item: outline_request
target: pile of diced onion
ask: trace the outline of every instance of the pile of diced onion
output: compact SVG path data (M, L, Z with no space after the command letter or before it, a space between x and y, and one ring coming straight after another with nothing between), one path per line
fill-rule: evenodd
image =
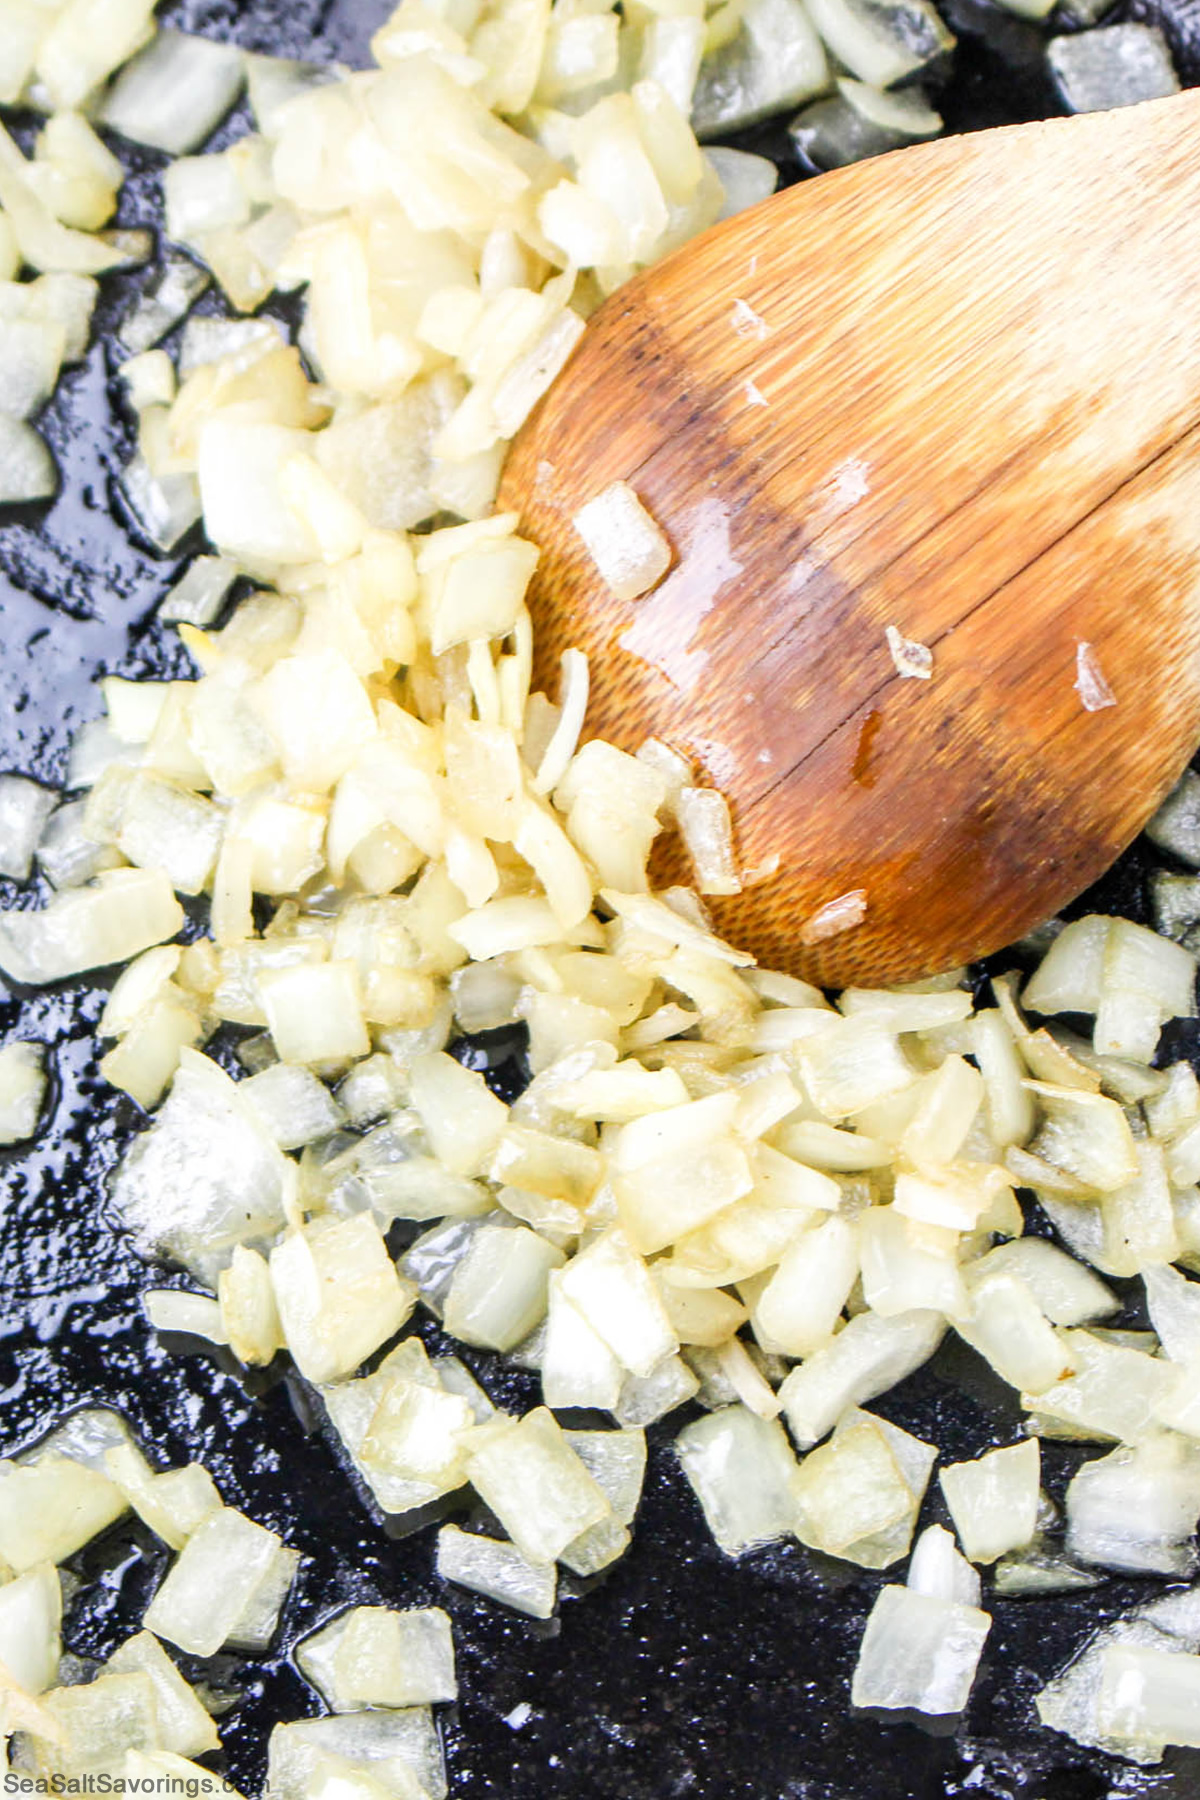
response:
M155 1115L114 1179L115 1207L142 1250L192 1277L147 1299L155 1326L210 1339L252 1367L286 1354L320 1399L330 1434L380 1513L405 1522L473 1490L505 1536L442 1525L439 1574L540 1619L555 1609L559 1570L596 1576L628 1548L646 1461L645 1429L690 1405L675 1448L717 1543L732 1557L787 1536L871 1571L911 1563L872 1609L851 1694L856 1705L951 1715L965 1705L988 1629L978 1565L1001 1597L1074 1590L1108 1570L1189 1578L1200 1506L1200 1291L1176 1265L1200 1268L1200 1086L1187 1063L1154 1067L1163 1024L1194 1013L1200 881L1164 875L1155 899L1165 934L1100 916L1046 929L1039 969L976 1011L959 970L904 990L825 993L713 936L703 900L771 874L741 869L726 803L674 747L649 740L635 757L586 735L587 659L567 651L557 695L534 693L527 588L539 554L492 505L506 444L568 357L595 302L630 273L774 185L763 159L700 148L690 122L719 131L795 104L829 82L819 31L844 65L882 86L915 70L885 58L853 6L762 0L609 7L584 0L406 0L374 40L378 70L357 75L241 54L152 27L147 0L111 0L101 43L80 0L35 8L0 3L33 21L0 91L51 111L32 161L0 136L0 222L22 263L48 272L6 299L43 399L70 345L82 281L138 247L98 238L119 179L82 113L166 152L167 228L244 315L281 288L305 290L298 345L270 317L189 317L175 359L154 346L184 320L209 277L171 253L122 327L140 446L124 490L146 536L167 552L201 519L214 553L193 559L162 607L196 660L195 681L102 683L106 714L76 739L63 800L21 777L0 777L0 871L22 880L36 860L54 898L0 918L0 968L29 985L123 963L101 1019L105 1076ZM150 1633L197 1654L270 1640L295 1559L190 1470L159 1475L104 1433L0 1473L0 1653L10 1714L46 1763L189 1756L209 1747ZM453 1660L441 1614L348 1614L307 1642L299 1662L335 1712L272 1747L272 1789L302 1800L357 1760L398 1800L441 1795L425 1704L453 1696ZM1135 1759L1200 1741L1200 1602L1186 1589L1111 1626L1037 1701L1046 1724ZM90 1684L56 1691L57 1563L130 1504L179 1554L134 1644ZM952 1527L913 1533L939 1452L865 1408L928 1360L953 1331L1022 1396L1025 1434L938 1477ZM608 580L633 597L661 578L672 550L622 482L592 498L575 523ZM462 1344L539 1371L544 1404L520 1418L496 1408L461 1359L429 1357L412 1324L424 1311ZM460 1036L525 1027L532 1081L511 1105L450 1051ZM47 1082L37 1045L0 1050L0 1139L34 1132ZM1155 823L1160 843L1200 867L1200 780L1190 775ZM1094 1443L1058 1515L1041 1490L1041 1441ZM190 156L247 80L257 129L218 155ZM657 837L681 832L696 884L655 892L646 870ZM1142 1278L1152 1330L1112 1330L1121 1303L1103 1276ZM895 677L937 678L927 651L895 634ZM1058 1237L1028 1236L1015 1189L1031 1190ZM9 1662L6 1606L40 1648L17 1669ZM237 1080L202 1048L223 1027L236 1027ZM183 943L183 899L207 898L206 929ZM856 889L831 927L853 930L863 898ZM239 576L254 590L218 625Z
M222 1748L215 1720L236 1703L238 1694L189 1683L164 1645L202 1659L223 1649L252 1656L268 1649L301 1559L279 1537L223 1503L211 1476L199 1463L162 1471L147 1460L119 1415L102 1409L76 1413L29 1451L0 1465L0 1719L9 1747L6 1766L42 1793L158 1792L238 1798L224 1776L196 1760ZM329 1708L328 1716L275 1725L269 1743L268 1788L283 1800L304 1800L315 1794L393 1794L397 1800L441 1800L448 1788L432 1706L456 1699L457 1687L450 1619L440 1608L400 1609L362 1605L343 1611L297 1646L297 1663ZM62 1652L63 1613L79 1592L79 1578L59 1566L132 1513L175 1558L144 1615L143 1627L98 1665Z

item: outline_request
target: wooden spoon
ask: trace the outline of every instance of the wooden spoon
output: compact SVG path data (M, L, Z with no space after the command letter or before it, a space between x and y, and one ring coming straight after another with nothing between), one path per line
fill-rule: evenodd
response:
M780 859L778 874L712 906L718 930L768 963L835 985L912 979L997 949L1058 910L1113 861L1181 772L1200 733L1200 91L1130 109L952 138L887 156L795 187L721 225L624 286L597 312L576 353L513 446L500 495L543 551L533 594L543 684L553 693L560 650L577 645L591 655L590 730L632 751L653 733L692 757L732 803L744 866ZM571 522L581 505L618 478L629 482L672 542L674 565L653 593L622 603L604 586ZM813 944L811 921L831 900L858 889L866 896L862 922ZM888 625L933 650L932 679L900 677L884 637Z

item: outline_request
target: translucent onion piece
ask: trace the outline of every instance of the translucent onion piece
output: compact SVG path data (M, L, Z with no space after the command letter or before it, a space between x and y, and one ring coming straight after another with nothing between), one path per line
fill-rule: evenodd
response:
M661 530L627 482L613 482L575 514L572 522L592 557L602 580L619 600L633 600L650 591L662 578L671 564L671 549Z
M149 350L174 328L209 285L208 275L186 257L169 253L163 259L161 271L146 289L119 329L119 339L122 346L132 357Z
M146 1251L157 1250L193 1267L196 1272L213 1280L237 1243L271 1238L282 1227L288 1165L257 1116L238 1096L235 1084L210 1060L185 1049L173 1088L153 1127L139 1139L122 1164L113 1186L113 1201L126 1226Z
M0 1557L19 1574L41 1563L63 1561L113 1523L127 1509L123 1495L103 1473L52 1451L28 1466L0 1465Z
M784 1536L796 1528L794 1487L797 1463L780 1424L763 1420L743 1406L730 1406L686 1427L676 1440L676 1452L701 1505L708 1527L720 1548L733 1557Z
M33 502L52 498L58 490L58 472L52 456L45 442L33 428L21 420L0 416L0 506Z
M1135 1447L1123 1446L1104 1457L1083 1464L1067 1490L1068 1551L1082 1561L1134 1573L1190 1576L1197 1564L1191 1540L1200 1514L1200 1446L1169 1433L1150 1435Z
M692 105L692 124L700 139L733 133L807 100L829 86L829 74L824 52L805 8L795 0L748 0L731 42L705 57Z
M185 623L205 628L215 621L238 574L237 565L221 557L200 556L192 560L183 576L172 588L159 605L158 617L167 623Z
M372 1606L353 1608L302 1646L297 1658L312 1680L319 1669L322 1679L316 1681L326 1699L339 1711L365 1705L408 1707L455 1700L457 1693L451 1623L446 1613L436 1608L399 1611Z
M890 1585L880 1592L868 1621L851 1686L851 1701L856 1707L919 1711L935 1717L955 1716L965 1708L991 1622L989 1616L977 1608Z
M53 1764L70 1775L119 1764L127 1750L153 1750L159 1748L160 1734L155 1683L148 1674L138 1671L119 1674L103 1674L83 1686L59 1687L45 1697L43 1703L58 1736L52 1755Z
M322 1219L277 1243L270 1255L271 1278L285 1342L302 1372L314 1381L323 1382L350 1375L371 1353L396 1333L409 1317L417 1298L415 1285L400 1278L374 1221L364 1214L345 1220Z
M444 1800L447 1789L440 1739L429 1708L417 1707L390 1711L372 1710L276 1725L269 1739L267 1785L282 1800L305 1800L322 1770L353 1778L357 1771L370 1777L375 1791L401 1800Z
M992 1563L1008 1551L1023 1548L1033 1539L1037 1524L1040 1472L1040 1452L1037 1440L1030 1440L988 1453L972 1461L949 1465L940 1472L940 1484L966 1556L973 1562Z
M888 1390L933 1355L945 1330L944 1320L935 1312L917 1310L887 1320L867 1312L855 1316L829 1344L791 1371L779 1392L793 1437L802 1448L814 1444L827 1434L848 1407L858 1405Z
M903 678L930 679L933 673L933 654L928 646L906 637L894 626L889 625L885 632L888 648L897 673Z
M814 944L853 928L867 915L868 901L866 890L857 888L848 891L829 901L802 922L799 932L800 941L806 945Z
M300 1558L284 1547L277 1535L259 1526L235 1510L224 1507L210 1514L190 1537L144 1614L147 1629L193 1655L210 1656L227 1644L264 1649ZM267 1597L270 1615L265 1632L261 1612L261 1598Z
M57 1570L50 1563L42 1563L0 1588L0 1665L27 1694L39 1695L57 1681L62 1646L60 1634L63 1605L61 1585Z
M24 1042L13 1042L0 1049L0 1144L10 1144L27 1140L35 1134L45 1101L48 1083L44 1065L45 1053L42 1046Z
M797 1535L810 1546L867 1568L882 1568L900 1559L908 1550L924 1490L937 1453L935 1448L868 1414L853 1409L844 1415L830 1441L804 1458L794 1485L797 1508Z
M910 1590L943 1600L978 1608L980 1602L981 1584L979 1574L958 1552L952 1534L939 1525L930 1525L919 1537L913 1549L905 1584Z
M245 77L239 49L168 29L160 29L146 48L125 67L104 98L100 116L105 125L129 139L177 156L192 150L205 141L235 102Z
M1070 113L1094 111L1168 96L1178 91L1179 83L1166 39L1157 28L1122 23L1081 34L1077 40L1058 40L1048 54L1049 71L1063 104ZM1101 696L1100 704L1112 703Z
M141 1454L125 1443L108 1450L104 1459L104 1471L114 1481L143 1522L172 1549L179 1550L209 1514L221 1507L220 1497L210 1475L198 1462L158 1474L150 1469Z
M1200 774L1189 768L1145 828L1147 834L1155 845L1172 853L1193 867L1200 867Z
M607 1498L568 1443L553 1416L543 1407L527 1414L519 1422L501 1418L475 1429L469 1444L469 1474L472 1485L512 1537L519 1550L531 1561L553 1561L583 1532L612 1513Z
M214 1720L151 1632L142 1631L122 1644L105 1665L106 1672L112 1674L139 1672L148 1676L153 1685L161 1748L183 1757L192 1758L221 1747Z

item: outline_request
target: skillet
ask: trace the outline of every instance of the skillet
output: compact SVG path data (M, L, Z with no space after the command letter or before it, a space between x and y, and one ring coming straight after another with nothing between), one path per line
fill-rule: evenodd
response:
M1031 1696L1101 1626L1158 1586L1112 1577L1088 1594L994 1603L994 1627L970 1708L954 1734L850 1715L847 1684L879 1578L786 1544L731 1562L716 1551L669 1447L685 1414L652 1428L649 1472L632 1552L588 1593L564 1599L559 1617L542 1626L436 1580L431 1531L391 1540L339 1463L309 1394L277 1364L254 1377L156 1338L141 1314L142 1290L181 1279L140 1263L106 1215L106 1182L143 1116L99 1078L94 1033L107 985L99 978L33 994L0 990L0 1035L46 1042L54 1072L52 1105L34 1147L0 1154L0 1449L20 1448L79 1405L113 1405L164 1461L204 1460L228 1501L282 1534L305 1558L271 1655L184 1663L184 1673L237 1696L222 1724L229 1778L247 1796L261 1790L270 1725L320 1710L289 1656L299 1634L350 1601L445 1606L453 1616L462 1696L442 1717L452 1800L1117 1800L1197 1800L1200 1752L1171 1752L1160 1773L1136 1771L1039 1728ZM116 477L133 449L132 423L117 395L115 330L145 276L106 278L88 361L67 374L42 423L62 469L62 494L50 507L0 513L0 766L60 783L73 730L102 709L94 681L102 672L166 679L190 672L173 631L155 624L154 608L187 558L151 555L120 498ZM1042 72L1045 30L980 0L942 0L960 42L954 77L940 102L949 130L965 130L1041 116L1057 109ZM388 0L184 0L160 8L160 20L270 53L361 64ZM945 1461L976 1455L1016 1428L1014 1398L958 1343L877 1405L884 1415L940 1445ZM66 1618L66 1647L80 1658L104 1658L136 1628L166 1555L140 1527L120 1526L74 1560L83 1582ZM1189 0L1124 0L1109 17L1162 23L1184 82L1200 84L1200 13ZM1146 885L1158 854L1141 840L1081 905L1147 922ZM520 1035L495 1033L455 1047L510 1099L523 1081ZM127 147L119 224L159 224L157 156ZM522 1410L539 1401L535 1377L456 1345L497 1402ZM730 141L774 156L785 182L802 177L780 123ZM1048 1487L1058 1499L1083 1453L1052 1443L1045 1450ZM1200 1030L1177 1025L1172 1054L1200 1055ZM0 882L3 903L31 904L39 889ZM233 1035L223 1033L210 1049L232 1069ZM450 1347L429 1320L418 1327L431 1349ZM237 113L212 142L219 149L245 125ZM931 1494L921 1524L945 1516ZM1131 1293L1124 1323L1141 1324Z

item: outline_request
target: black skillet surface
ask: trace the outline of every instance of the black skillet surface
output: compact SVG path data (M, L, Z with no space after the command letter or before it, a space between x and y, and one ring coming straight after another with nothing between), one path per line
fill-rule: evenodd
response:
M786 1545L731 1563L714 1549L668 1446L681 1417L656 1430L634 1550L588 1595L564 1599L560 1618L542 1627L436 1581L431 1532L391 1542L339 1466L299 1388L272 1370L251 1385L200 1355L170 1356L143 1323L141 1290L178 1277L145 1269L105 1218L105 1181L142 1117L98 1079L93 1030L103 1003L103 982L0 998L0 1034L48 1043L56 1076L51 1116L33 1151L0 1157L0 1444L14 1449L84 1402L115 1405L165 1461L202 1458L230 1501L281 1532L306 1558L272 1657L192 1668L241 1695L223 1724L229 1776L248 1795L260 1789L270 1725L320 1709L287 1656L300 1631L350 1600L443 1605L453 1614L463 1697L442 1719L454 1800L756 1800L1094 1800L1119 1794L1193 1800L1200 1794L1200 1762L1180 1752L1150 1775L1082 1751L1038 1726L1030 1698L1100 1624L1145 1596L1153 1584L1111 1579L1093 1594L1038 1602L997 1601L988 1651L968 1714L953 1737L850 1715L847 1678L879 1579ZM188 672L173 633L154 625L154 608L182 561L147 554L114 489L132 437L108 376L116 361L110 335L142 278L106 281L96 343L84 367L67 375L44 421L64 472L62 495L51 507L0 521L0 766L60 781L71 732L101 709L93 678L103 672L164 677ZM958 130L1052 111L1039 69L1043 31L978 0L945 0L961 46L944 113ZM166 19L261 50L359 63L388 0L186 0L161 9ZM1013 1436L1016 1411L983 1364L960 1345L878 1404L880 1410L960 1459ZM78 1559L87 1583L68 1615L67 1646L81 1657L103 1658L137 1625L165 1558L141 1530L120 1528ZM1185 80L1200 82L1200 15L1193 0L1136 0L1113 15L1162 18ZM1138 845L1090 900L1101 908L1143 919L1150 851ZM156 222L158 158L132 151L121 222ZM467 1352L494 1399L535 1404L534 1379ZM521 1072L504 1042L460 1048L510 1088ZM1060 1494L1080 1454L1046 1446L1050 1488ZM758 144L781 151L782 133L764 130ZM5 903L33 901L7 884Z

